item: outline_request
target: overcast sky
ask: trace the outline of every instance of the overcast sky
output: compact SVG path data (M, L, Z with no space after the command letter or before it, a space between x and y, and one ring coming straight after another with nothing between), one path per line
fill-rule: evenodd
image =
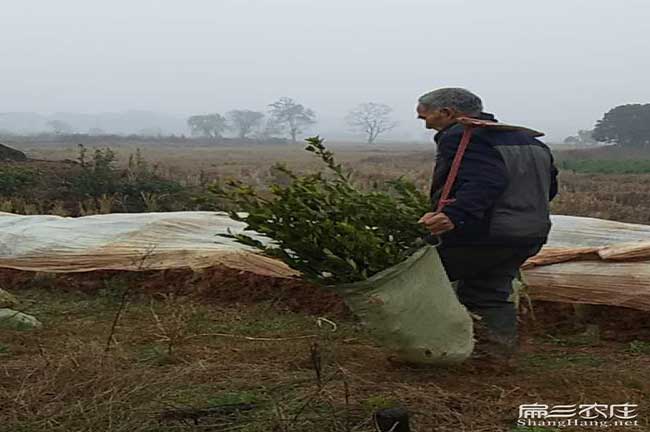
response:
M73 112L89 113L135 109L182 114L226 111L233 108L263 109L278 97L289 96L314 109L328 128L338 123L352 106L365 101L383 102L393 106L404 132L422 133L414 114L415 99L422 93L441 86L463 86L482 96L486 109L506 121L524 124L546 131L551 138L561 138L581 128L589 128L606 110L619 104L650 102L650 32L650 0L557 0L535 1L511 0L182 0L3 0L0 9L0 111Z

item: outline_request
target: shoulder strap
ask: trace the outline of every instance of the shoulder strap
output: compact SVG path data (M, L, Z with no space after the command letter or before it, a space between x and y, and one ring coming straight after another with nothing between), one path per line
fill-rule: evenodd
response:
M455 199L449 199L450 193L459 171L462 159L469 144L471 137L476 126L465 124L465 126L460 143L455 155L448 175L446 179L436 211L440 212L447 204L452 203Z

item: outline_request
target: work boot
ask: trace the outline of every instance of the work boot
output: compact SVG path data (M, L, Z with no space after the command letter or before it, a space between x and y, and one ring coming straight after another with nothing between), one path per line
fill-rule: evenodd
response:
M477 330L477 326L475 326L476 335L475 338L475 346L472 355L473 358L491 357L496 359L500 358L506 360L512 357L517 352L517 342L516 338L500 336L494 334L487 329Z
M513 322L506 317L500 316L497 320L488 318L494 318L499 312L503 313L504 311L493 310L483 314L479 319L474 319L474 332L475 346L470 359L485 361L497 364L501 364L505 367L512 366L514 357L518 347L518 342L516 320Z

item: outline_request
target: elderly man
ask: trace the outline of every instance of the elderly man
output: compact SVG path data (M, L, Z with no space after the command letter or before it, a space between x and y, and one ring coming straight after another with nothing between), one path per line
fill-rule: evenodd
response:
M457 281L457 294L460 301L471 311L480 316L483 324L477 328L479 353L509 356L515 350L517 342L517 312L510 298L512 283L521 264L528 258L536 254L546 241L550 228L549 203L557 193L557 173L549 148L531 135L529 130L513 128L509 130L482 128L475 130L467 148L451 194L452 201L439 212L426 213L419 221L431 231L432 238L438 235L442 243L438 250L450 280ZM432 203L435 209L465 128L456 121L460 117L469 117L496 122L494 116L484 113L481 98L467 90L458 88L442 88L421 96L417 108L418 118L424 120L427 129L437 129L435 137L437 149L431 192Z

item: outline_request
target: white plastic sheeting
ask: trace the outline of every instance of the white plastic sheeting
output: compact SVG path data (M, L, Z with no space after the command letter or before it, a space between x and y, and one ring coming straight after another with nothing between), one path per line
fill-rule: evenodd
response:
M552 216L553 225L548 243L538 256L530 260L529 264L539 265L548 264L578 259L591 259L612 261L616 260L623 261L646 259L650 260L650 226L618 222L593 218L566 216Z
M650 311L650 226L617 222L591 218L564 216L553 216L553 226L548 243L537 256L530 259L523 268L530 294L533 299L575 303L599 304L621 306Z
M220 264L234 268L274 277L287 277L297 274L282 262L258 255L255 251L223 236L230 229L235 232L243 230L244 224L232 220L224 212L177 212L171 213L116 214L71 218L52 216L21 216L0 212L0 268L60 273L106 270L153 270L173 268L205 268ZM553 225L548 245L525 264L525 275L533 298L557 301L618 305L650 310L650 226L623 223L583 217L553 216Z
M99 270L153 270L188 267L195 269L210 267L220 264L264 275L285 277L296 273L283 263L254 253L251 248L244 246L225 236L230 228L234 232L241 232L246 225L229 218L224 212L174 212L166 213L113 214L71 218L52 216L23 216L0 212L0 267L23 270L59 273L84 272Z
M549 238L549 246L570 248L578 246L593 246L597 247L608 246L619 243L635 243L641 241L645 241L650 242L650 226L637 224L626 223L594 218L558 215L553 215L552 220L553 226Z
M634 262L575 261L561 263L530 268L524 272L531 299L561 302L595 304L622 306L641 310L650 311L650 261Z

